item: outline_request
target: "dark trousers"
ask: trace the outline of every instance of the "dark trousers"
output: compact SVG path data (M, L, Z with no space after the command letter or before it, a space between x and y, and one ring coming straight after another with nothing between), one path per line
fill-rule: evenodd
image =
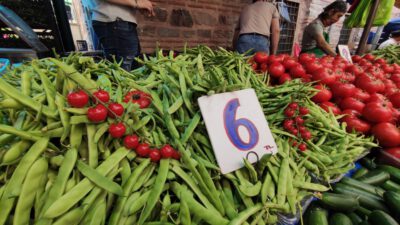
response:
M122 66L125 70L130 71L138 67L138 64L134 58L140 55L140 45L136 27L138 26L134 23L128 22L117 19L115 22L108 22L108 23L97 21L93 21L93 28L98 38L103 50L105 55L108 60L112 61L114 56L119 63L122 59Z

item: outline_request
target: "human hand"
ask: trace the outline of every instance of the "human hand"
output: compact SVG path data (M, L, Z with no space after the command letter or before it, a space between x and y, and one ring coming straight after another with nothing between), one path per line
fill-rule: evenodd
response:
M152 3L148 0L137 0L137 8L142 9L144 9L148 11L149 15L150 16L154 16L155 14L154 9Z

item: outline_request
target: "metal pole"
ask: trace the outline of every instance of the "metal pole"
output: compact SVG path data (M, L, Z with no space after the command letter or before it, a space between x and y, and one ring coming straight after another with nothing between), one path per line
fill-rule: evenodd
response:
M363 55L366 49L366 45L368 37L370 31L376 14L379 4L380 0L374 0L368 16L367 22L364 28L362 36L356 53L358 55Z

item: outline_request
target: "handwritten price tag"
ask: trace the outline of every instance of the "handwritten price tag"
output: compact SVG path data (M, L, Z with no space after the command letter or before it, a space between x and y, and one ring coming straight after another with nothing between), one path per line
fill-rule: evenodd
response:
M215 154L219 166L223 174L237 170L244 166L243 158L247 158L252 163L256 162L265 154L275 154L277 151L277 147L257 97L253 88L244 90L201 97L198 101Z

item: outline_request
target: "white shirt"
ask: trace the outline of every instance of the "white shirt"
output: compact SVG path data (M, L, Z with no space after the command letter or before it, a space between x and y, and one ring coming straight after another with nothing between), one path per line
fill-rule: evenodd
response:
M378 49L382 49L387 47L391 45L398 45L397 41L392 38L389 38L389 39L382 43L381 44L378 48Z

